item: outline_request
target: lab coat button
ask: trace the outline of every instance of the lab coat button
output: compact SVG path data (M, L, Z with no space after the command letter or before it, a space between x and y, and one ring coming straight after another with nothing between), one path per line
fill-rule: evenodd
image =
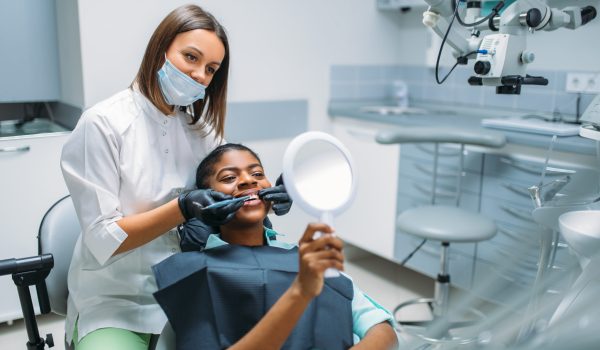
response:
M167 132L165 131L163 131L162 134L162 136L166 136Z
M169 153L169 150L167 149L166 148L164 152L167 154Z

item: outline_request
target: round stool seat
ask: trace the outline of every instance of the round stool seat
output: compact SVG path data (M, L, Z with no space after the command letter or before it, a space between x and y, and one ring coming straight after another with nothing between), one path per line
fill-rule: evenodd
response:
M479 214L464 210L460 208L441 206L425 206L406 210L399 215L397 221L397 227L402 231L409 234L427 239L448 242L478 242L492 238L496 233L497 229L495 223L491 220Z

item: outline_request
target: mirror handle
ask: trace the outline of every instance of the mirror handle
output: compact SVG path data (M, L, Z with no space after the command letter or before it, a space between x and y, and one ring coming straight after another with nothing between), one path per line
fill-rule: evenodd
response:
M331 212L324 211L321 215L320 220L321 222L333 227L333 216ZM324 277L327 278L331 278L340 276L340 271L334 268L329 268L325 270ZM319 239L322 235L323 237L323 232L318 231L314 233L313 239ZM336 233L332 233L333 236Z

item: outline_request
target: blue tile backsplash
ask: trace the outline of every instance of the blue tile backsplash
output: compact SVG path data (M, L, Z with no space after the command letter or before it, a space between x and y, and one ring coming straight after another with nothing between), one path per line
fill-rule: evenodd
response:
M565 92L566 72L550 70L529 70L527 74L546 77L549 81L548 86L523 86L520 95L497 95L493 87L485 86L468 86L467 79L473 74L472 67L457 67L447 80L441 86L436 83L434 69L422 66L404 65L333 65L331 71L330 96L332 100L391 99L392 95L392 83L397 80L404 80L408 86L410 100L420 102L439 102L482 107L505 108L516 110L560 114L571 118L576 114L577 106L577 94ZM592 99L593 95L582 94L579 103L580 112L583 112ZM448 72L448 67L442 67L439 73L441 79Z

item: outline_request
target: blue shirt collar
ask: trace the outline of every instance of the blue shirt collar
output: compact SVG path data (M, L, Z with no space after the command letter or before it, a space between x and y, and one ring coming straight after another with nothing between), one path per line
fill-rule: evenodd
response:
M265 227L264 230L265 239L268 246L278 247L280 248L289 250L297 245L273 239L277 236L283 236L272 229ZM229 244L221 239L221 234L211 234L208 238L204 250L212 249L221 246Z

